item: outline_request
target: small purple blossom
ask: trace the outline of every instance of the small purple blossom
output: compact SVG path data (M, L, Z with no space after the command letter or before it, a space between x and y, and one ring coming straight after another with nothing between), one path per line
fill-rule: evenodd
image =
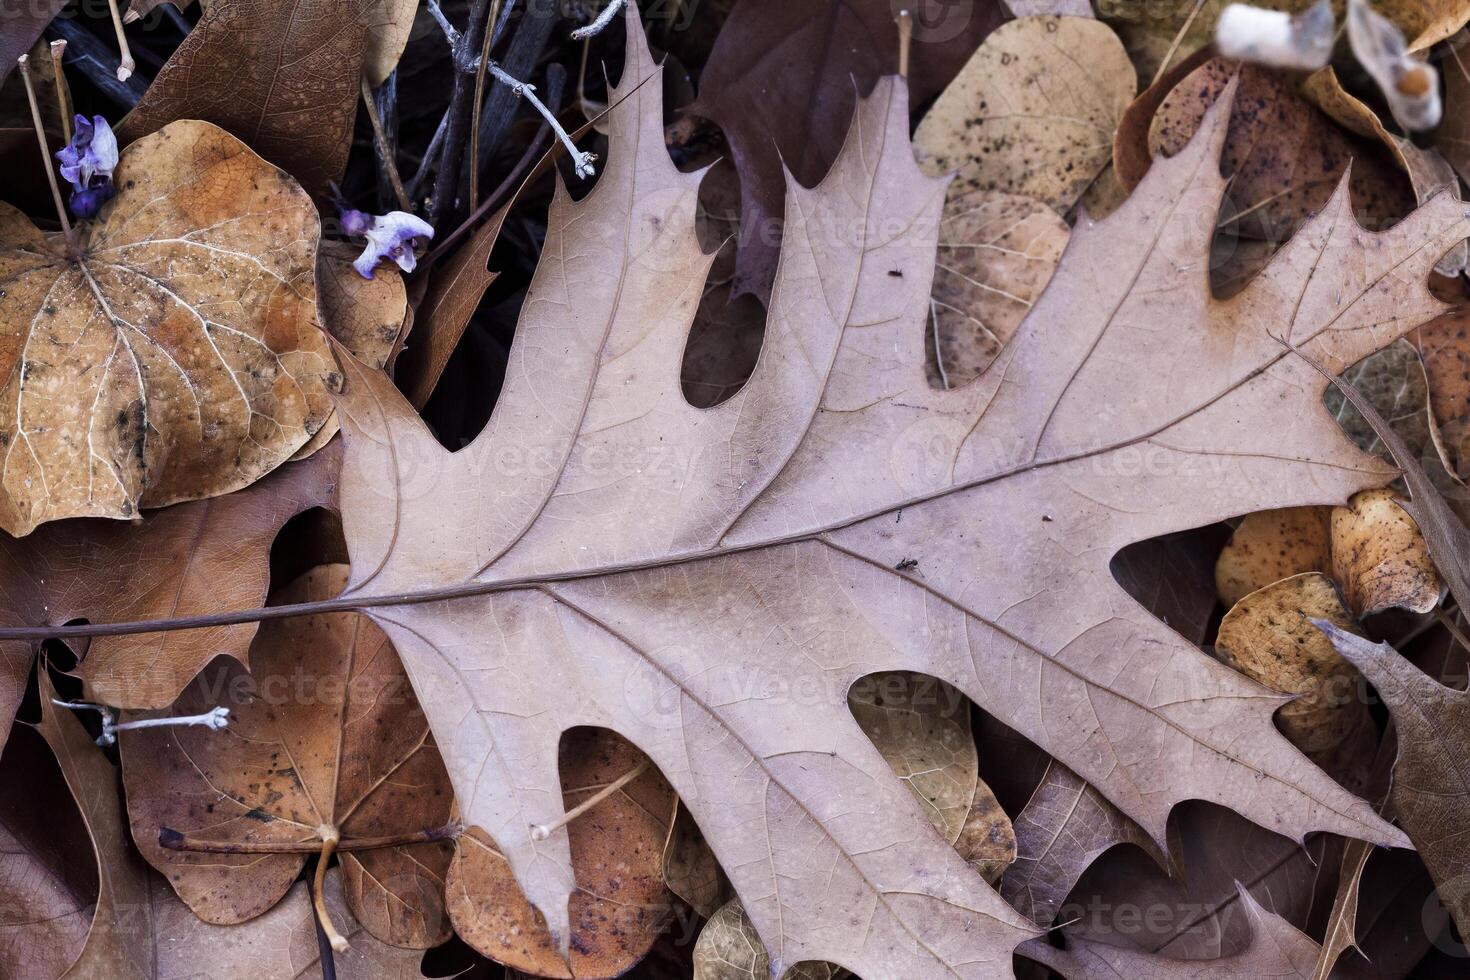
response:
M88 219L96 216L102 205L116 194L111 178L119 160L119 152L116 138L104 117L97 115L90 120L81 115L75 115L73 134L70 143L56 154L60 164L60 173L74 188L69 202L72 211L79 218Z
M365 236L368 242L362 253L354 262L354 267L364 278L373 279L373 271L380 259L389 258L405 272L412 272L416 265L415 247L419 238L432 239L435 231L427 222L407 212L395 211L379 216L372 216L346 208L342 213L343 228L350 234Z
M74 191L69 198L69 208L77 218L89 220L95 217L105 203L115 196L117 188L108 180L86 189Z
M371 228L374 220L372 216L364 212L348 207L343 207L340 212L341 227L344 233L350 236L358 237L366 235Z

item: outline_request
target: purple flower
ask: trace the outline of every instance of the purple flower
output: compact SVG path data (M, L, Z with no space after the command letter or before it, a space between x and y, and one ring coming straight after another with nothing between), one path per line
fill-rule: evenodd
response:
M342 207L340 213L341 227L345 234L356 237L366 235L371 228L374 220L372 216L361 211L347 207Z
M109 179L87 189L74 191L69 197L69 208L76 217L82 219L93 219L105 203L115 197L116 189Z
M75 115L72 139L68 145L57 153L62 176L74 186L68 205L76 217L91 220L116 192L112 179L113 172L118 164L119 154L117 141L105 118L97 114L89 121L85 116Z
M74 130L70 144L56 154L60 162L60 174L80 192L95 186L98 179L110 181L119 159L118 145L115 136L104 118L99 114L89 121L85 116L75 115Z
M364 278L373 279L373 271L380 259L387 258L392 260L405 272L414 271L417 259L414 249L419 238L433 239L434 230L428 223L414 215L401 211L395 211L379 216L370 216L348 209L342 213L343 228L350 234L359 234L366 237L367 243L362 253L354 262L354 267Z

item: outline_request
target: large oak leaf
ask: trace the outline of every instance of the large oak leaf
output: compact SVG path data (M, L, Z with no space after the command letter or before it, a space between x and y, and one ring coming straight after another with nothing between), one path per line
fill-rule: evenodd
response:
M85 226L74 246L59 235L44 235L16 210L0 204L0 483L0 528L23 536L45 521L78 516L133 518L140 509L223 494L247 486L291 457L322 425L333 407L327 388L337 380L333 357L317 320L314 283L318 220L310 200L292 180L228 134L208 123L184 120L127 149L114 176L121 191L97 223Z
M1319 404L1326 380L1281 340L1339 371L1438 312L1422 282L1438 257L1470 231L1458 204L1437 197L1385 234L1359 228L1341 189L1247 287L1226 302L1210 296L1207 259L1224 185L1217 164L1229 108L1218 104L1175 158L1157 160L1134 195L1105 221L1080 221L1054 278L990 369L962 389L933 390L924 379L923 336L944 182L923 177L912 160L904 86L884 81L859 108L844 150L818 187L789 186L785 243L760 358L745 388L712 409L692 409L679 390L679 355L709 265L693 229L698 175L678 174L662 146L658 85L636 86L654 71L634 26L601 181L581 203L559 192L498 405L482 435L459 452L446 452L383 375L353 366L341 415L349 446L341 502L354 573L348 589L392 636L428 714L466 818L492 837L562 943L572 879L566 833L531 836L564 812L556 766L559 735L576 724L611 727L657 762L706 834L779 969L805 959L833 961L863 976L1005 976L1015 944L1034 932L947 845L851 717L846 689L866 673L900 668L939 677L1051 753L1162 842L1170 808L1187 798L1212 801L1293 839L1318 829L1403 847L1407 839L1311 764L1271 725L1282 697L1214 662L1137 604L1109 573L1110 558L1127 544L1262 508L1342 501L1394 472L1354 447Z

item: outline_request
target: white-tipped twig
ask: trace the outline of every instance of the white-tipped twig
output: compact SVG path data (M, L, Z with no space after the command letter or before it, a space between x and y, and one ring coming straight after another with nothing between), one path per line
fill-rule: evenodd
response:
M895 17L899 33L899 76L907 80L909 74L909 64L912 36L913 18L911 12L906 9L901 9Z
M532 826L530 835L533 841L546 841L554 831L570 823L618 791L645 772L649 766L649 761L645 760L611 783L607 785L583 802L565 813L561 818L549 824L536 824Z
M569 135L554 116L535 94L535 86L519 80L508 74L492 61L488 68L491 75L499 82L511 88L516 95L525 97L550 125L552 129L570 153L575 173L580 178L586 178L595 174L595 154L579 150Z
M72 137L71 108L68 87L66 83L63 64L64 53L68 43L64 38L50 41L49 49L52 63L53 75L62 130L64 139L69 143Z
M115 743L118 731L170 726L204 726L217 731L228 727L230 710L224 707L217 707L208 712L197 715L141 719L118 723L111 707L85 702L69 702L52 698L52 704L72 710L92 710L100 713L102 724L102 733L96 741L98 745L107 746Z
M572 31L570 37L574 40L583 40L595 36L607 27L625 4L626 0L611 0L592 23Z
M136 67L124 29L124 23L118 5L118 0L108 0L112 20L118 42L120 58L119 65L116 72L118 82L125 82L133 73Z
M61 194L46 138L38 102L30 74L28 55L21 55L17 60L17 67L22 78L28 101L43 163L61 226L68 241L72 240L72 230Z

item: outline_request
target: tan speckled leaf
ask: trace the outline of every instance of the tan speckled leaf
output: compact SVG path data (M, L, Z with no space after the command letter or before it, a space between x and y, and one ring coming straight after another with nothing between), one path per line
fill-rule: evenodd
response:
M1216 645L1217 655L1224 662L1269 687L1300 697L1282 707L1276 715L1283 732L1310 757L1320 759L1366 728L1375 736L1367 746L1369 757L1376 744L1376 729L1369 718L1366 701L1359 696L1360 680L1356 670L1334 650L1330 641L1312 624L1315 619L1328 620L1347 630L1357 629L1351 614L1344 606L1332 581L1321 573L1309 572L1278 581L1241 599L1222 619Z
M970 724L970 703L961 693L949 685L921 675L904 672L886 672L863 678L847 695L854 718L894 772L920 802L933 825L948 841L954 844L969 817L978 784L978 756Z
M22 536L46 521L78 516L133 517L139 509L223 494L246 486L285 461L319 429L329 413L336 366L315 316L314 268L318 221L310 201L291 179L208 122L184 121L124 150L116 175L120 194L84 233L78 261L71 258L61 237L41 235L20 213L0 204L0 280L7 281L0 300L0 442L0 528Z
M1282 579L1312 571L1328 572L1331 568L1330 510L1325 506L1275 509L1248 514L1242 519L1216 561L1215 577L1220 598L1228 610L1247 595Z
M393 638L431 720L467 822L493 839L560 948L570 948L569 899L577 888L564 829L536 841L530 829L564 817L556 748L570 727L608 727L641 747L697 818L778 971L806 959L835 963L863 977L1005 977L1016 944L1035 933L948 845L851 716L845 693L863 675L908 670L942 679L1087 780L1159 841L1178 802L1204 798L1293 839L1320 830L1400 845L1405 837L1308 761L1271 723L1284 698L1211 659L1139 605L1110 574L1111 557L1128 544L1263 508L1335 503L1392 479L1394 469L1354 448L1319 403L1327 380L1280 343L1283 337L1338 372L1439 311L1422 283L1438 256L1470 232L1463 210L1439 197L1381 235L1355 224L1344 189L1229 302L1212 297L1204 270L1225 183L1217 167L1229 110L1217 104L1187 148L1155 164L1127 202L1104 221L1079 220L1057 273L989 370L963 389L933 390L924 376L924 329L944 188L913 162L904 85L885 81L859 106L845 149L821 184L791 188L780 267L758 363L742 390L713 408L693 409L682 396L678 360L710 263L696 236L697 175L678 173L664 149L661 97L639 24L634 18L598 187L579 203L558 192L494 414L469 446L446 451L384 375L352 364L340 409L348 451L341 500L353 571L350 593ZM410 590L433 602L373 604Z
M478 832L460 838L447 878L448 911L456 933L473 948L497 961L536 976L601 980L621 975L641 959L668 922L672 908L663 880L663 849L676 800L667 782L656 772L646 772L574 820L569 827L573 864L582 887L571 899L572 938L570 972L534 908L526 901L505 858ZM560 752L563 791L567 806L574 806L647 760L628 742L602 730L580 729L566 736Z
M719 909L702 928L693 953L694 980L768 980L772 976L769 959L754 928L738 900L731 900ZM779 975L779 980L833 980L844 973L828 964L810 962L793 965Z
M992 362L1050 280L1070 234L1067 225L1055 212L1036 200L982 189L965 192L957 181L947 192L939 234L939 246L930 303L929 330L926 348L930 366L929 381L934 387L960 387L982 373Z
M253 645L250 674L229 660L206 671L172 707L171 714L198 714L222 704L233 712L229 729L161 727L126 731L120 740L133 836L146 859L168 878L178 895L205 921L227 925L251 919L277 904L301 870L307 854L227 854L188 852L161 847L160 834L169 831L204 840L236 844L315 841L323 824L337 826L343 838L373 838L441 828L449 822L452 796L439 754L392 646L376 625L351 612L265 622ZM450 844L435 842L340 853L345 892L354 917L384 943L423 949L445 941L450 931L443 904L443 879L450 857ZM308 601L334 597L348 578L345 566L320 566L274 595L276 602Z
M913 139L929 174L958 171L958 187L1003 191L1040 200L1059 211L1067 211L1110 160L1116 125L1136 92L1136 74L1122 45L1110 27L1096 19L1045 16L1023 18L1001 26L990 35L925 116Z

